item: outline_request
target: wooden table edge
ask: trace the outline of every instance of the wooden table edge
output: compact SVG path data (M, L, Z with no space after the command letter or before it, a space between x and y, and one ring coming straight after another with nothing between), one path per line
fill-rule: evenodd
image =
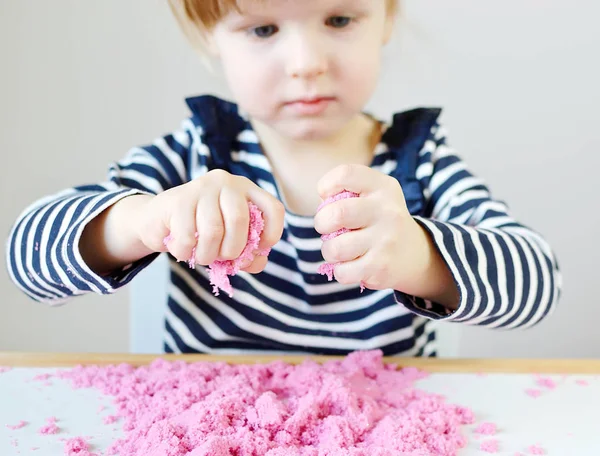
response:
M159 358L170 361L181 360L187 362L223 362L235 364L250 364L280 361L297 364L307 359L322 362L343 358L334 356L298 355L237 355L167 354L85 353L42 353L20 352L0 352L0 366L15 367L72 367L78 365L112 365L125 363L137 366L146 365ZM414 367L430 372L465 373L545 373L568 374L600 374L600 360L594 359L470 359L460 358L429 358L385 357L385 362L393 363L401 367Z

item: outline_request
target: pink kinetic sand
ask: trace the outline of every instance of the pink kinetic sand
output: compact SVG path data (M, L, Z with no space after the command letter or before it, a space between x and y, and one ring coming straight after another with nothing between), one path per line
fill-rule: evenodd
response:
M13 368L6 366L0 366L0 374L8 372Z
M228 276L236 275L246 261L252 262L256 256L266 256L270 253L270 249L265 249L259 250L260 236L264 227L264 220L261 212L258 207L249 201L250 219L248 238L247 244L239 257L233 260L215 261L208 267L210 281L213 286L213 292L217 297L219 294L219 288L226 292L231 297L233 293L233 289L230 283Z
M112 424L119 420L119 417L115 415L109 415L103 418L103 423L107 425L110 424Z
M250 214L250 220L248 238L247 244L239 257L233 260L216 260L208 266L208 270L210 282L213 286L213 292L217 297L219 294L219 289L224 290L231 298L233 294L233 289L230 283L228 276L233 276L237 274L246 261L252 262L256 256L266 256L270 253L270 249L259 249L260 237L264 227L264 221L261 210L252 202L248 202ZM195 267L195 247L188 263L191 269ZM166 246L173 238L170 233L163 241ZM195 236L198 237L198 232Z
M49 435L59 433L60 429L56 424L57 419L55 417L51 417L46 420L47 424L41 427L38 432L42 435Z
M170 243L173 239L173 236L170 234L163 239L163 244L166 246L164 247L168 247L169 241Z
M7 423L6 428L7 428L11 430L17 430L22 428L29 424L27 423L29 422L21 420L20 422L14 425L8 425Z
M483 451L490 453L497 453L499 450L499 445L497 440L495 439L490 439L492 440L488 440L481 443L480 448Z
M535 398L539 397L542 393L542 391L538 389L527 389L526 388L525 393L531 397Z
M555 389L557 385L556 384L556 383L552 378L548 377L544 377L540 376L539 378L538 376L536 382L539 386L544 387L550 389Z
M196 257L197 247L192 248L192 252L189 260L188 261L188 266L191 268L189 269L194 269L196 265ZM195 238L196 240L199 238L199 234L197 231L195 234Z
M96 456L96 454L89 451L89 445L86 440L82 437L69 438L71 439L66 440L65 445L64 452L65 456Z
M497 426L493 423L485 422L486 423L481 423L475 430L474 432L479 434L488 435L495 435L497 430Z
M113 443L104 454L126 456L143 455L180 456L339 456L379 456L401 454L405 456L453 455L468 442L461 432L461 426L474 422L473 413L467 408L447 403L442 395L428 393L415 388L415 382L428 375L414 368L397 369L395 365L383 363L381 351L355 352L344 359L320 364L308 360L297 366L276 361L269 364L246 365L200 362L190 364L157 360L150 365L137 368L124 364L117 366L81 366L58 374L78 388L94 387L114 397L118 415L124 419L125 437Z
M544 449L542 448L538 445L531 445L528 449L529 453L533 455L542 455L546 454Z
M47 381L50 377L51 379L52 375L48 373L43 373L45 374L39 374L33 377L32 381Z
M335 195L329 197L318 206L317 211L318 212L326 205L339 200L349 198L357 197L361 196L357 193L349 191L343 191ZM329 281L333 280L335 264L329 263L324 263L318 267L318 274L327 275ZM342 234L349 232L350 230L346 228L342 228L334 232L322 235L321 238L323 242L334 238ZM361 282L361 293L364 289L364 286Z

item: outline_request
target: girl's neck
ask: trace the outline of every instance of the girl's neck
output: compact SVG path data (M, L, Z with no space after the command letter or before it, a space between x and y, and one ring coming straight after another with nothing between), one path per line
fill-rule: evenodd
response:
M320 179L333 168L342 164L358 164L369 166L372 162L376 144L380 141L382 132L381 124L367 115L360 115L351 121L338 134L323 141L295 141L277 134L267 127L258 123L253 124L255 128L264 152L270 164L279 191L286 208L297 215L314 216L321 199L317 190Z
M381 137L381 124L369 115L359 114L347 123L345 127L338 131L335 135L317 140L298 140L280 134L268 126L258 121L252 121L252 125L258 136L265 154L273 163L284 162L292 163L298 161L315 160L319 162L360 163L367 165L371 162L374 149Z

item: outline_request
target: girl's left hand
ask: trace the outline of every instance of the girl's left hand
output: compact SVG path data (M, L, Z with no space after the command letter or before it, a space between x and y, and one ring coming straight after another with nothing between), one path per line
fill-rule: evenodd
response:
M343 199L327 204L315 216L315 230L321 234L329 234L343 228L351 230L323 243L322 253L326 262L335 264L334 274L337 281L344 284L361 283L369 289L394 289L407 292L416 285L413 281L422 282L428 266L427 260L429 249L427 235L408 212L402 189L397 179L362 165L343 165L335 168L322 177L318 185L318 192L323 200L345 190L358 193L359 197Z

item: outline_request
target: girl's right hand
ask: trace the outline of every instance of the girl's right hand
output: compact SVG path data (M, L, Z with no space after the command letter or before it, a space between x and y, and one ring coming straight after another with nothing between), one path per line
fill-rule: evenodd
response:
M179 261L194 261L198 264L207 266L216 260L232 260L239 257L247 243L250 219L248 201L252 202L263 212L264 224L259 249L268 249L278 242L282 235L284 222L284 206L280 201L245 177L237 176L222 170L214 170L194 180L161 193L147 198L139 205L133 218L138 239L149 249L154 252L169 252ZM242 266L244 271L255 273L261 272L267 264L267 257L257 255L251 264ZM195 248L195 258L191 257Z

